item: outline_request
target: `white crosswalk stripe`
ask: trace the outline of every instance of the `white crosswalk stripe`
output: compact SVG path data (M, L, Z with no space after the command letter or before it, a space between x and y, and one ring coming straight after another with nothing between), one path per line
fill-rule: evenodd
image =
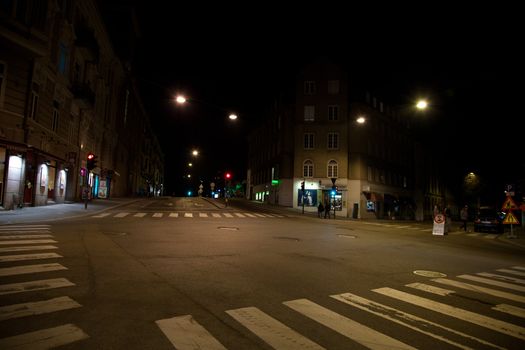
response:
M185 315L168 319L158 320L156 322L158 326L170 341L176 349L181 350L205 349L214 350L226 350L226 348L220 343L203 327L199 323L195 321L191 315Z
M319 350L324 348L315 343L258 309L254 307L249 307L240 309L225 311L237 321L247 328L275 349L288 349L292 350L315 349Z
M375 289L373 291L383 295L409 303L465 321L493 330L505 334L521 339L525 340L525 328L473 312L424 298L401 291L386 287Z
M58 259L64 257L54 252L37 252L47 250L59 248L48 243L59 243L55 240L45 238L52 238L50 225L15 225L0 227L0 264L46 259ZM43 329L7 337L0 339L0 349L47 349L64 345L90 337L84 331L72 324L67 324L61 326ZM8 320L52 313L82 307L79 303L67 296L61 296L46 300L28 301L27 297L22 299L26 302L0 306L0 322ZM75 286L75 284L64 278L53 278L47 279L23 281L0 284L0 295L6 295L35 292ZM0 268L0 277L9 277L13 276L18 279L41 273L47 273L67 270L67 267L57 263L49 263L45 264L19 265ZM5 254L5 253L24 252L21 254Z
M407 330L435 340L423 347L440 348L439 343L445 343L449 346L465 350L481 348L505 349L504 343L492 342L487 339L466 332L455 329L448 322L444 324L440 314L488 329L521 341L525 340L525 329L522 322L509 323L505 316L525 319L525 308L519 306L503 303L484 306L485 310L496 310L487 317L482 310L475 312L456 305L460 299L450 296L458 293L457 289L509 300L525 304L525 297L519 294L520 290L516 294L446 278L434 278L428 282L442 284L454 289L446 289L424 283L409 283L404 286L410 288L417 292L429 293L425 297L389 287L371 289L376 294L403 302L400 304L432 311L424 313L425 318L405 311L396 303L396 308L349 292L328 296L347 305L348 309L342 309L338 312L307 299L297 299L283 302L289 309L318 323L324 329L330 329L369 349L411 349L421 347L421 343L410 344L417 338L407 335L400 340L388 326L385 333L377 328L385 325L372 328L353 319L352 307L389 322L395 323ZM323 343L311 340L307 334L301 334L297 327L286 323L293 322L293 317L275 317L253 306L236 309L226 310L225 313L234 319L240 327L247 329L274 349L323 349ZM220 342L222 335L210 333L190 315L185 315L163 320L156 321L166 336L177 349L193 349L200 348L225 349ZM498 287L509 289L510 282L501 282L498 276L489 272L480 272L486 279L495 282ZM458 275L458 279L468 276L479 278L473 275ZM490 284L483 280L478 280L473 283ZM512 267L510 271L521 271L525 270ZM504 268L498 272L507 273ZM371 324L381 324L370 320ZM501 320L496 314L502 315ZM321 329L315 334L320 335ZM433 321L435 317L440 321ZM513 284L516 288L521 286Z
M65 345L88 338L90 337L74 324L67 324L61 326L35 331L6 338L0 339L0 348L5 349L29 350L40 349L49 349Z
M91 216L93 218L104 218L110 216L116 218L192 218L253 218L284 218L284 215L263 213L249 212L219 212L221 213L213 212L186 212L152 213L140 212L136 213L124 212L113 213L107 212L109 213L103 213Z

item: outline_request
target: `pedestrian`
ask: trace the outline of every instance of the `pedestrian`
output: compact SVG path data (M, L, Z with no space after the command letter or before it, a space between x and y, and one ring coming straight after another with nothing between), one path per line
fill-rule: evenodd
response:
M318 217L321 218L322 218L323 210L324 212L324 207L321 201L318 206Z
M331 206L329 202L327 202L324 208L325 212L324 216L325 220L327 217L330 218L330 212Z
M450 209L449 210L448 206L445 206L443 213L445 217L445 234L451 231L450 229L452 224L452 221Z
M460 229L463 228L465 232L467 231L468 213L468 207L466 204L461 210L460 214L460 218L462 222L462 227L461 225Z

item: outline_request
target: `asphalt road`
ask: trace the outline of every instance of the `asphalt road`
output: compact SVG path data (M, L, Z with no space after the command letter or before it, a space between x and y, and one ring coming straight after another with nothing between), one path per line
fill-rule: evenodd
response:
M493 235L452 234L447 236L432 236L428 225L319 219L284 211L274 211L238 201L225 208L222 204L195 198L165 198L139 201L84 217L52 222L0 226L0 348L15 348L13 344L25 344L33 350L38 342L45 346L63 344L63 349L317 349L380 349L525 348L525 249L502 242ZM60 255L23 256L19 255L51 253Z

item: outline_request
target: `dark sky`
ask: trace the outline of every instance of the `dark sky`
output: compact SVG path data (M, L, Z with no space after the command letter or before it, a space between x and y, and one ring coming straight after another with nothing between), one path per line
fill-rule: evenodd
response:
M300 65L320 55L342 62L350 62L378 88L392 91L399 96L399 101L409 103L417 96L426 95L430 99L432 111L428 117L435 143L443 152L445 168L452 164L460 172L475 171L486 175L493 183L494 188L505 182L523 178L523 132L520 123L519 105L523 95L515 87L522 82L523 70L513 33L479 23L455 25L451 22L411 23L403 27L396 21L380 28L376 22L359 21L357 26L353 18L324 17L322 11L312 18L313 10L306 15L288 11L272 13L241 9L231 12L223 9L219 12L174 7L139 5L138 11L142 36L137 53L137 70L145 105L159 134L167 162L167 184L170 189L181 183L190 150L195 146L203 153L196 162L202 172L232 171L240 178L245 178L246 164L246 135L257 116L275 93L275 87L292 80ZM178 91L196 100L182 108L171 101ZM237 111L240 119L234 124L227 122L226 113L230 110Z

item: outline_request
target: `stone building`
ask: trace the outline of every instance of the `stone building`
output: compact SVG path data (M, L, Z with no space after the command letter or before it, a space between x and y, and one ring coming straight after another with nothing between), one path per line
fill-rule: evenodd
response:
M348 71L339 65L324 62L307 65L297 76L295 89L288 99L268 117L268 121L253 133L250 139L250 157L248 173L249 196L253 199L296 208L314 212L319 203L330 203L338 216L358 218L399 219L421 219L430 218L434 204L443 204L445 187L441 180L440 171L424 141L419 139L412 129L411 113L388 104L355 81L349 78ZM290 169L290 171L279 171L279 176L275 177L275 169Z
M2 2L0 8L0 206L7 209L25 205L37 206L81 199L83 191L93 198L104 198L132 195L139 193L160 193L163 181L163 156L136 88L131 74L115 53L96 3L91 0L82 1L29 0L23 1ZM86 162L89 152L96 156L96 167L88 171ZM148 170L144 172L144 164Z

